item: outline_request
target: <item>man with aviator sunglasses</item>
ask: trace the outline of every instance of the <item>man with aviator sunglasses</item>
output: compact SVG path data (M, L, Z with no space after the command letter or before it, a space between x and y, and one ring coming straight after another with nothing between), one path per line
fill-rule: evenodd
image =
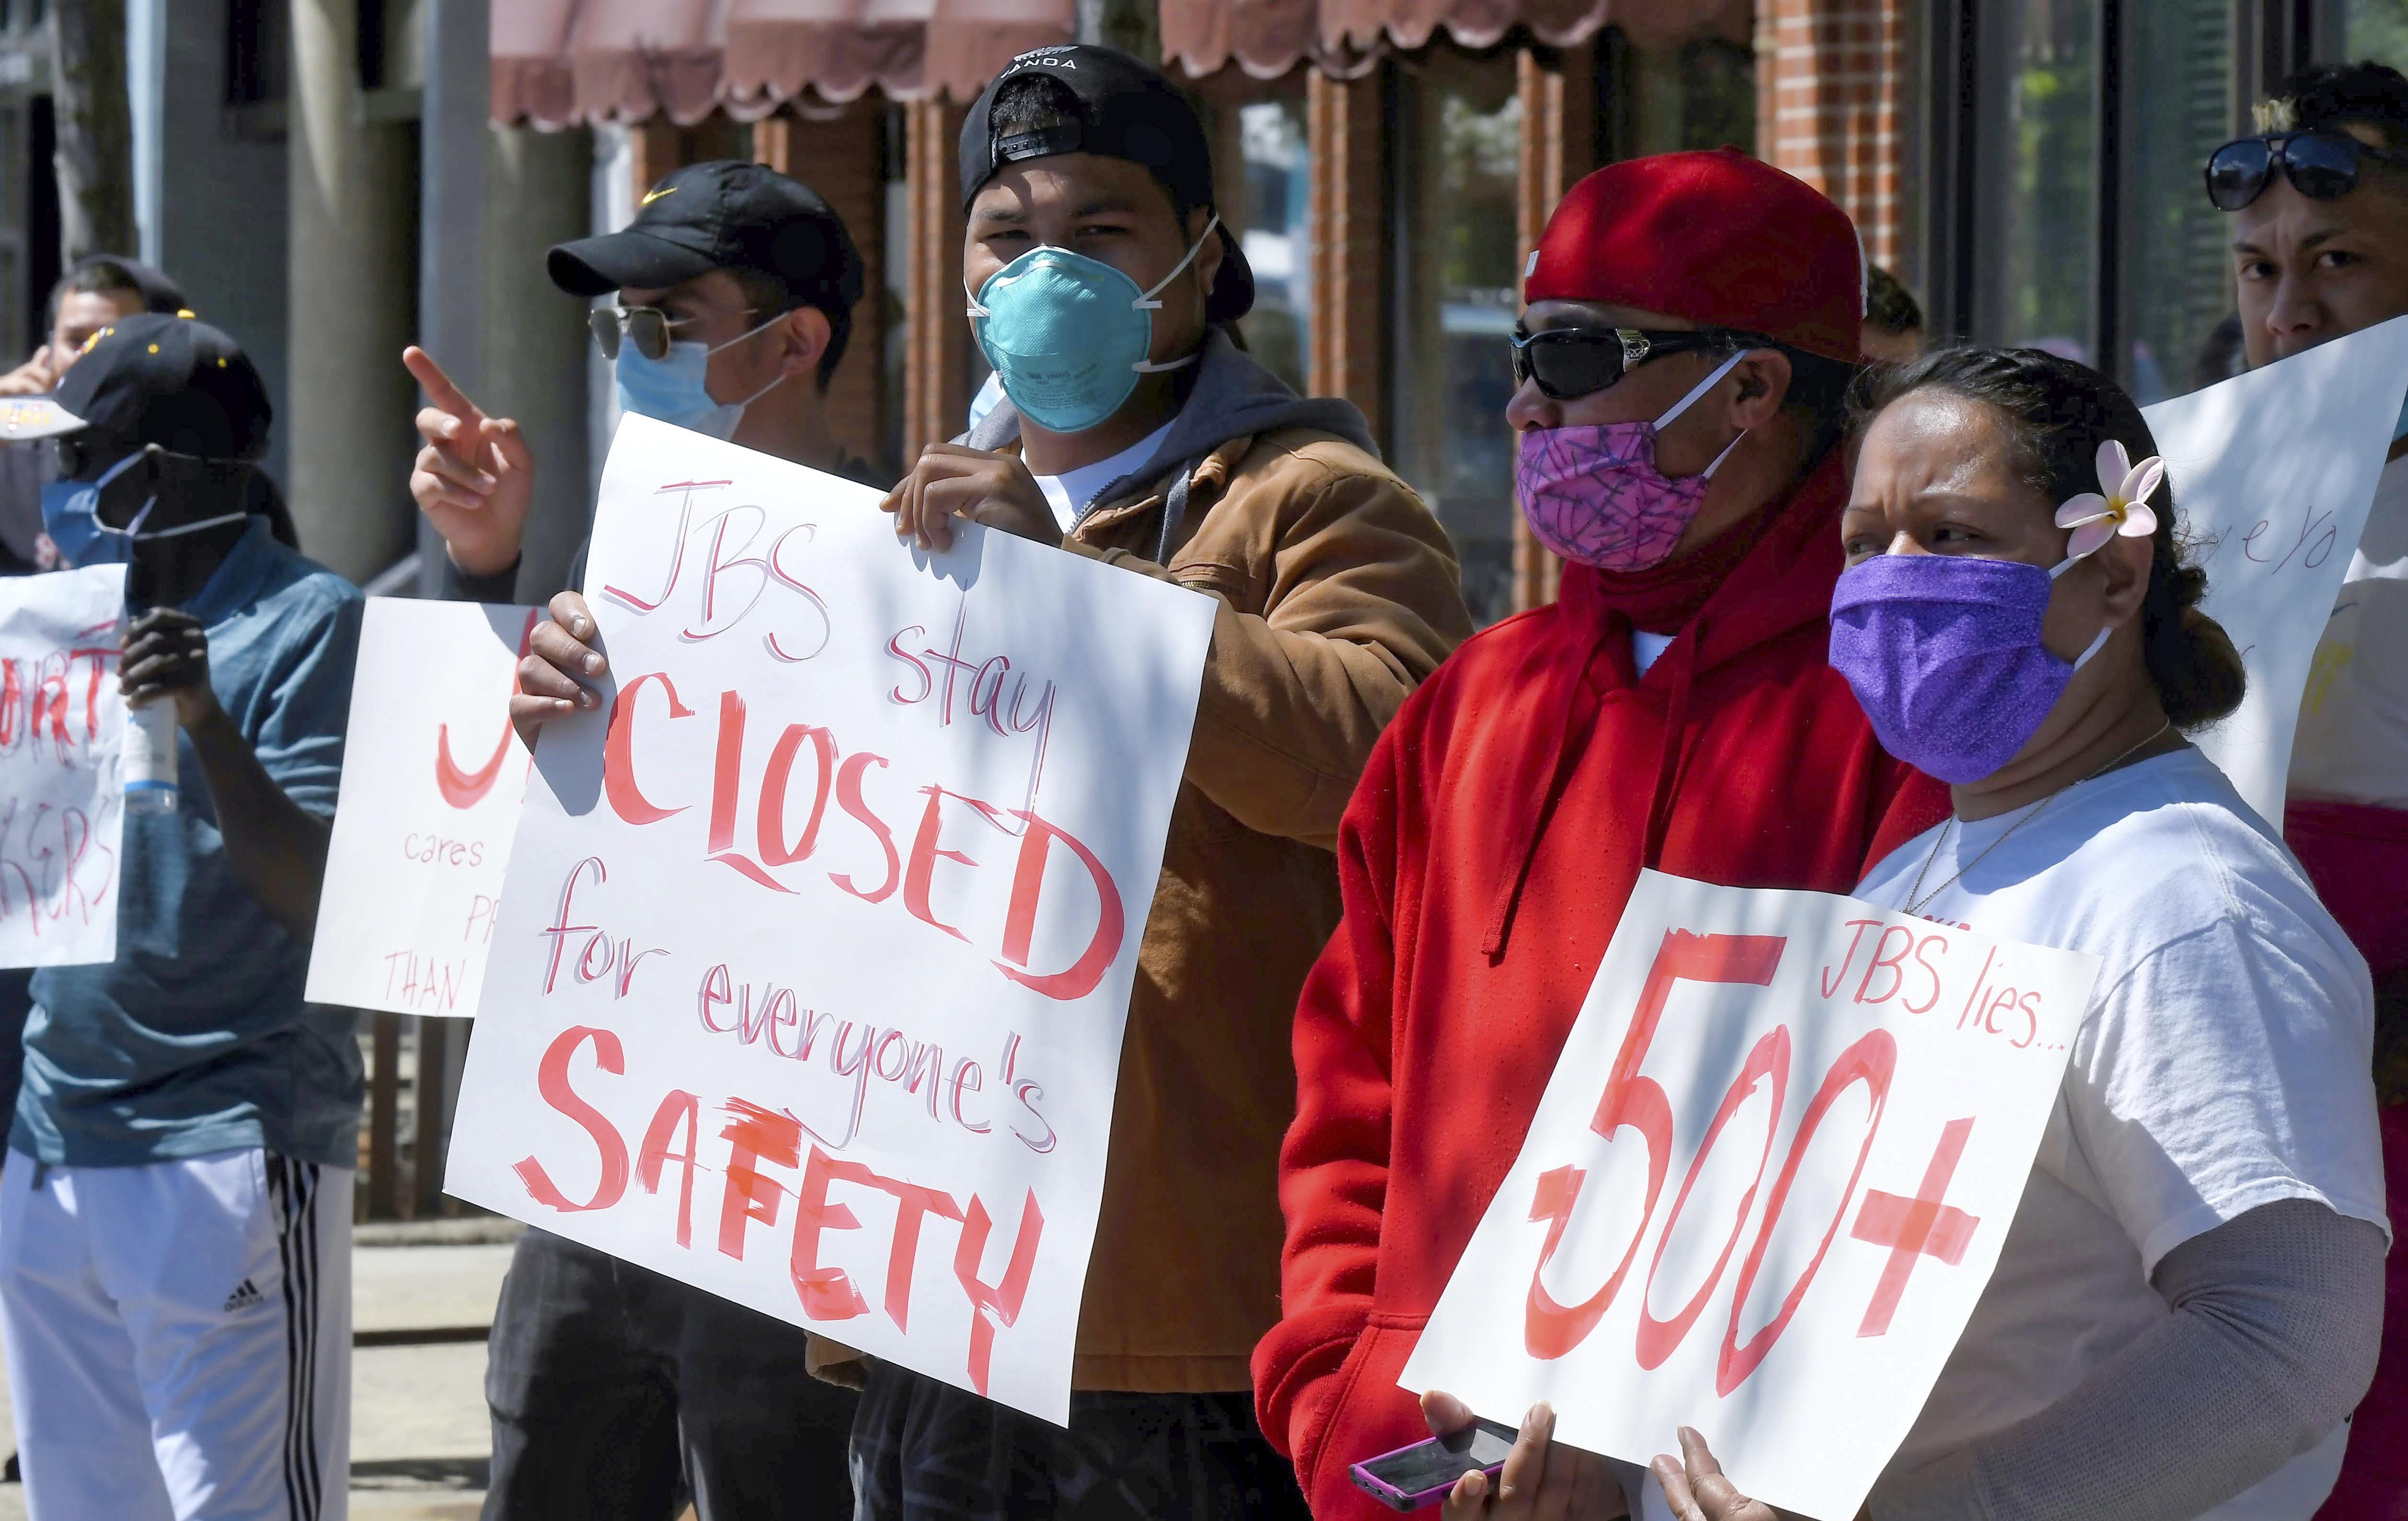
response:
M849 1514L853 1501L846 1459L855 1393L812 1378L807 1333L774 1318L548 1232L531 1229L520 1238L495 1313L486 1385L494 1445L484 1514L493 1521L547 1517L650 1521L674 1514L687 1491L703 1521ZM807 186L757 164L711 160L677 170L648 191L630 227L552 248L547 272L563 293L584 299L617 294L589 316L595 343L613 366L619 407L883 489L891 481L845 451L829 427L825 389L845 351L864 268L844 222ZM445 595L476 601L552 600L553 614L575 637L591 637L580 546L562 585L520 583L520 540L531 495L534 456L514 421L488 416L455 388L429 354L411 347L403 360L431 398L416 422L425 441L409 481L414 498L446 541Z
M762 165L723 160L695 164L673 172L645 194L630 227L552 249L547 272L565 294L588 299L616 293L616 306L596 308L588 318L598 349L612 364L619 407L883 489L891 481L845 450L828 424L825 391L849 344L852 308L862 294L864 266L842 220L810 188ZM515 421L489 416L456 387L432 356L412 346L402 358L430 399L416 420L424 441L409 481L413 498L448 544L446 594L483 601L512 601L536 463ZM538 601L562 588L543 584L523 589ZM581 581L581 550L566 580L572 588Z
M2366 526L2315 660L2295 740L2284 825L2286 840L2372 970L2376 997L2375 1074L2393 1220L2408 1217L2408 664L2400 654L2408 645L2408 408L2403 409ZM2258 107L2259 134L2219 148L2206 168L2210 202L2229 214L2237 303L2246 360L2254 368L2408 312L2408 77L2377 64L2310 67L2287 80L2280 96ZM2355 1417L2341 1474L2319 1516L2389 1515L2408 1488L2408 1273L2395 1253L2377 1377Z

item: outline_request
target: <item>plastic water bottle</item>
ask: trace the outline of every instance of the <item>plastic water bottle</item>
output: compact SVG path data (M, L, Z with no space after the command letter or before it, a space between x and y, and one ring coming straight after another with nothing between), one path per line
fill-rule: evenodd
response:
M128 814L171 814L179 808L178 734L175 703L172 697L157 697L142 707L128 710L122 768L124 808Z
M141 707L128 709L121 761L123 807L128 815L158 815L177 813L180 804L178 727L173 697L155 697ZM155 575L151 563L137 548L127 567L125 626L129 626L153 598Z

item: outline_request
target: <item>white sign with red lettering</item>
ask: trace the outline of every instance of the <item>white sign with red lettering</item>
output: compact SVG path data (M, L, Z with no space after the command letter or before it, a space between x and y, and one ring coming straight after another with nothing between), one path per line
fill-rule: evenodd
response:
M8 579L0 592L0 967L25 968L108 962L115 959L122 812L119 759L125 712L118 683L125 571L112 565Z
M1640 1464L1676 1447L1679 1425L1701 1430L1742 1492L1822 1521L1850 1521L1918 1413L1989 1278L2030 1171L2099 965L2089 955L2000 941L1828 894L1720 887L1650 871L1641 877L1512 1167L1469 1244L1401 1378L1408 1388L1450 1390L1487 1417L1516 1423L1537 1399L1555 1402L1561 1441Z
M972 525L934 556L898 543L876 491L634 415L621 423L603 481L584 592L610 664L598 710L549 725L538 748L461 1097L445 1185L452 1192L1032 1413L1065 1423L1078 1313L1102 1190L1124 1024L1196 710L1215 604L1179 587Z
M507 716L517 664L540 611L514 606L375 597L366 604L347 730L343 783L332 834L307 988L310 1000L394 1012L466 1017L476 1011L505 872L528 775L527 755Z

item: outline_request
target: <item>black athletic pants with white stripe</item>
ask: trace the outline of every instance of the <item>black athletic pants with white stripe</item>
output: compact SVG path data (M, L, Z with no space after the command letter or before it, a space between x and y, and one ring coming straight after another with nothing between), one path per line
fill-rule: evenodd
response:
M0 1323L31 1521L337 1521L346 1515L350 1404L351 1170L301 1163L251 1148L149 1165L109 1168L54 1167L12 1152L0 1170Z

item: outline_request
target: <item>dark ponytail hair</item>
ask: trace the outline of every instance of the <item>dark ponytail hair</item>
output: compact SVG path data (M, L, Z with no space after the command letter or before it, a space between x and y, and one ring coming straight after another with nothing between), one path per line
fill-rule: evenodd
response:
M1862 380L1853 410L1858 434L1883 409L1918 391L1934 388L1991 408L2009 424L2018 473L2051 507L2098 487L2096 455L2102 442L2116 440L2135 462L2159 452L2138 407L2114 380L2091 368L2041 351L1966 346L1941 348L1905 365L1873 367ZM2202 726L2231 713L2242 702L2246 680L2243 664L2225 630L2198 607L2207 589L2207 577L2175 539L2172 481L2167 481L2151 502L2157 518L2150 574L2141 611L2145 667L2169 719L2181 730Z

